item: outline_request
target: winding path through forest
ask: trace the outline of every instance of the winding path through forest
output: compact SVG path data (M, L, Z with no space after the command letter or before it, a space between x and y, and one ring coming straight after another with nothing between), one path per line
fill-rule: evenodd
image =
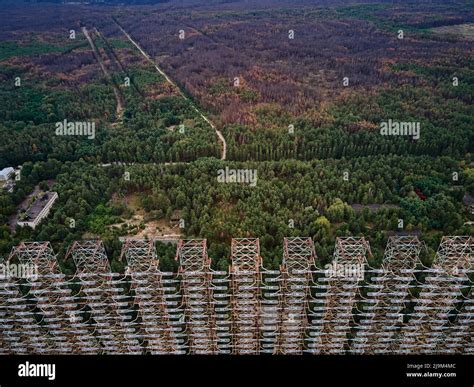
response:
M113 19L116 24L123 33L127 38L140 52L155 68L172 86L176 88L182 97L189 101L194 110L211 126L211 128L215 130L216 134L221 145L221 160L225 160L226 158L227 145L224 137L221 132L204 114L193 102L166 74L151 58L131 37L117 21Z

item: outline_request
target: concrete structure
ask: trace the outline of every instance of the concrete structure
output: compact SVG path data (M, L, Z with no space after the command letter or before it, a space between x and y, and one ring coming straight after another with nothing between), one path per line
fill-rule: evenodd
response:
M26 211L26 213L23 219L18 221L16 225L23 227L28 226L34 229L40 222L44 218L49 214L50 209L58 197L57 192L44 192L39 195L38 196Z
M13 176L14 172L14 168L10 167L7 167L0 170L0 181L6 181L10 179Z
M2 186L3 190L8 191L6 192L12 193L13 191L15 186L14 182L9 180Z

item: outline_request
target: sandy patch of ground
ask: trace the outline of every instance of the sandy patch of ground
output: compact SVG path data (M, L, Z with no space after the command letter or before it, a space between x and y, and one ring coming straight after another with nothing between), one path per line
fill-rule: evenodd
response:
M140 200L138 194L132 194L126 196L123 198L114 197L113 200L126 205L129 210L133 213L132 217L123 221L123 222L110 225L107 227L114 228L121 228L125 225L132 229L126 236L132 236L136 238L142 238L149 237L147 238L166 237L177 237L181 236L181 230L177 227L173 227L166 219L152 220L145 221L147 214L140 205Z

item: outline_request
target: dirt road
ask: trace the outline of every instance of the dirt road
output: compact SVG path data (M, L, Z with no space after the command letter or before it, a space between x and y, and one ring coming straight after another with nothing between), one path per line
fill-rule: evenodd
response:
M226 141L220 130L214 125L194 103L191 99L185 95L185 94L168 76L152 59L132 38L114 18L114 21L122 32L127 38L140 52L155 68L167 81L177 89L182 97L189 101L194 110L202 117L205 122L207 122L216 133L219 142L221 146L221 161L226 159L227 146Z

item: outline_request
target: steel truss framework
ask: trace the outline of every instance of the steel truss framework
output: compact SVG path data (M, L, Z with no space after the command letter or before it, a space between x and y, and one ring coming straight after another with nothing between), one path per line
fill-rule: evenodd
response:
M18 332L21 338L13 342L15 354L23 352L23 345L34 348L34 352L49 354L93 353L97 353L97 344L86 325L76 318L81 312L76 298L72 297L71 284L60 271L57 259L49 243L45 242L20 243L20 245L12 250L9 261L17 260L19 264L29 268L35 268L38 272L33 276L29 276L21 284L27 291L27 296L23 295L19 289L20 281L18 280L8 283L8 288L16 296L5 299L10 303L15 302L16 305L10 305L10 309L13 318L10 323L22 330L13 329L1 331L14 338Z
M125 256L128 265L127 272L131 280L131 289L134 294L134 303L137 307L137 311L139 323L134 337L143 343L146 352L152 354L184 354L182 327L179 318L181 312L179 308L179 297L176 279L172 273L167 273L159 271L159 261L152 241L138 240L127 240L123 247L121 258Z
M260 268L263 264L260 255L259 239L246 239L232 239L231 250L231 265L229 270L231 281L231 295L232 331L233 344L232 346L234 354L258 354L260 350L260 321L262 312L261 295L261 275Z
M194 240L179 240L176 257L180 265L179 273L186 327L187 345L191 354L215 354L219 353L218 343L225 345L225 341L219 341L217 320L220 320L221 314L216 314L216 306L222 302L214 296L213 272L210 267L211 261L207 254L206 240Z
M308 297L310 293L311 271L315 265L316 253L311 238L285 238L282 264L280 268L280 292L279 296L280 314L277 343L274 354L302 354L304 349L304 338L306 330L309 328L309 322L307 314L308 304Z
M472 300L470 292L467 299L464 295L471 285L468 275L472 271L474 241L474 237L455 237L449 238L443 237L431 269L427 271L427 276L424 283L420 285L421 291L417 304L409 322L403 327L398 350L403 353L425 353L440 352L442 347L444 352L456 352L450 349L452 343L455 347L456 341L466 339L466 337L458 336L452 328L451 319L459 317L458 313L461 307L468 304ZM457 326L461 332L469 332L472 345L472 330L470 331L465 319L467 310L464 308L464 317L458 318Z
M318 303L320 312L315 316L319 317L312 320L311 336L313 340L310 344L310 348L313 353L330 354L342 354L347 350L348 344L347 336L350 330L353 315L352 310L355 306L359 288L359 284L363 278L363 274L367 264L366 256L370 251L368 242L363 238L337 238L334 255L334 259L331 265L327 270L324 277L318 279L323 283L317 287L323 290L323 300Z
M178 273L161 272L153 240L125 240L120 258L127 263L125 274L112 273L102 241L76 241L65 256L77 266L73 277L62 273L49 242L23 243L13 249L7 262L36 268L34 276L23 278L13 275L0 275L0 354L186 354L303 354L455 353L474 354L474 306L472 293L474 237L443 237L432 266L426 268L419 258L424 245L415 237L389 237L381 268L368 266L369 244L364 238L337 238L332 264L324 267L318 261L311 238L284 238L282 263L279 270L265 270L258 238L232 239L229 271L212 270L205 240L180 240L177 247Z
M134 337L135 327L132 321L132 311L128 302L127 296L123 294L124 280L111 272L109 263L102 241L88 241L74 242L70 248L67 256L71 255L74 261L77 270L75 276L79 281L81 288L80 293L84 295L82 308L88 313L86 323L94 327L94 335L101 345L100 351L107 354L113 354L130 353L134 354L142 352L138 340Z
M356 332L351 349L353 353L364 353L387 354L393 351L397 335L404 318L403 311L407 304L410 286L416 281L415 270L421 266L419 256L422 246L417 237L402 236L390 238L387 245L381 269L369 269L367 279L372 282L368 287L368 291L362 302L362 312L358 315L362 318L356 326Z

